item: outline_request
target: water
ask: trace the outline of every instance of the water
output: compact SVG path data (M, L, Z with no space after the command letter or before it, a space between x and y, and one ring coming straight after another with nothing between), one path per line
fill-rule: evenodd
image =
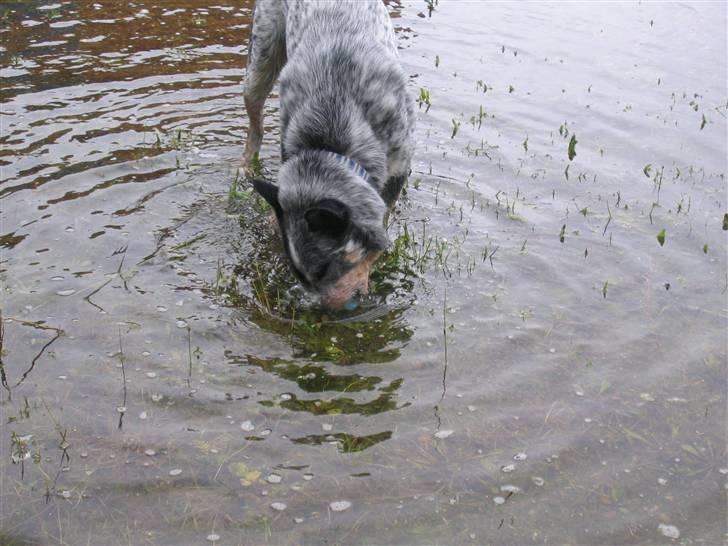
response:
M422 96L412 177L388 230L394 245L373 276L372 301L342 316L325 316L308 305L287 272L268 214L236 174L246 122L241 93L251 9L247 3L102 3L3 3L0 197L4 389L0 389L0 540L3 544L68 543L429 543L718 544L726 539L726 289L726 4L441 3L429 17L425 2L390 3L413 95ZM278 166L277 102L269 100L263 156L268 177Z

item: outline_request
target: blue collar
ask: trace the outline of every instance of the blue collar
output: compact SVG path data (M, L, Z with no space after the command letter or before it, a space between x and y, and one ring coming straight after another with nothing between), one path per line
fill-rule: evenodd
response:
M348 168L365 181L369 183L370 177L368 172L358 163L352 159L346 156L341 155L331 151L324 151L328 156L332 158L338 163Z

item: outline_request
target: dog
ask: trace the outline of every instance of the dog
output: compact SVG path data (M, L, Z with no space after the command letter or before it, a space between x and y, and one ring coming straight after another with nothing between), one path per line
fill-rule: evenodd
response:
M292 271L307 289L321 295L327 309L356 308L356 297L367 295L370 269L388 243L384 222L399 196L410 172L415 114L414 103L406 88L408 82L399 61L392 21L382 0L258 0L254 8L244 92L249 124L243 162L248 165L257 157L263 134L263 105L280 73L281 164L276 185L260 178L253 179L254 189L272 206Z

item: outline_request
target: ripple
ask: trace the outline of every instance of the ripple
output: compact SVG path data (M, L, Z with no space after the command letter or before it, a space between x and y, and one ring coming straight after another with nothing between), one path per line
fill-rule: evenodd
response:
M82 22L77 20L73 20L71 21L61 21L50 23L49 26L51 28L68 28L76 26L80 24L82 24Z
M57 40L53 41L50 41L33 43L28 46L34 48L49 48L60 45L67 44L67 40Z

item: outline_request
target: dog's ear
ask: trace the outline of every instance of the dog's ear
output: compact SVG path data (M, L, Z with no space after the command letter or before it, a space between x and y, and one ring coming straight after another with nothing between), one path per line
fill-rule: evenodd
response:
M282 216L282 209L278 197L279 187L260 178L255 178L253 182L254 189L270 204L279 218Z
M350 221L350 210L348 206L340 201L332 199L325 199L320 201L305 211L304 216L309 228L312 232L321 233L332 237L337 238L345 234L348 229Z

